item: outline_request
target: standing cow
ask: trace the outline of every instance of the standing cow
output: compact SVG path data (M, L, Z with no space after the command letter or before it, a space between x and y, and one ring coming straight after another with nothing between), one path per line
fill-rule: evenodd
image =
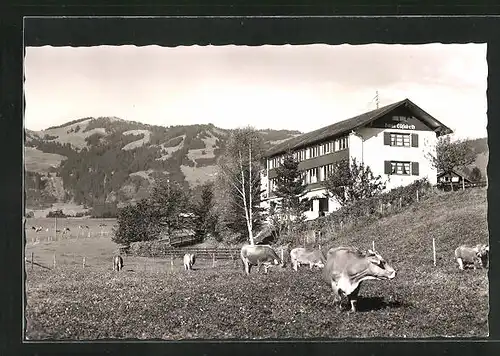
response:
M268 268L272 265L280 265L284 268L284 263L272 248L268 245L244 245L241 250L240 254L242 262L243 262L246 274L249 275L252 266L258 266L260 271L261 265L264 265L264 271L266 275L268 272Z
M482 268L486 267L488 263L489 246L485 244L478 244L473 247L462 245L456 248L454 254L460 270L463 270L465 266L472 264L474 269L476 269L476 262Z
M184 269L187 270L192 270L192 266L194 265L196 258L195 259L195 254L186 253L183 258Z
M302 264L309 264L311 271L314 266L316 266L319 268L324 268L326 261L324 254L318 249L310 250L303 248L298 247L291 250L290 254L290 258L292 266L295 271L298 271L298 266Z
M113 258L113 271L120 271L123 267L124 263L123 262L123 258L119 255L118 255Z
M366 254L355 248L349 247L332 248L328 252L326 265L323 270L323 277L326 282L331 285L334 293L334 302L341 306L341 297L346 296L351 305L351 311L355 312L356 308L357 298L362 281L371 279L378 280L389 280L395 278L396 272L379 254L369 249Z

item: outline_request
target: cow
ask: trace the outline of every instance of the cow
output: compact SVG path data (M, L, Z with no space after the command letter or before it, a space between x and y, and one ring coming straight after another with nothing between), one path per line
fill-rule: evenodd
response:
M194 265L196 259L195 254L186 253L183 258L184 269L187 270L192 270L192 266Z
M118 255L113 258L113 271L119 271L124 268L123 267L124 263L123 262L123 258L119 255Z
M455 249L454 254L460 270L464 270L464 267L472 263L474 269L476 269L476 261L482 269L487 266L489 251L489 246L485 244L478 244L472 248L466 245L461 245Z
M70 230L67 226L65 229L64 227L63 234L67 234L66 233L70 232Z
M352 312L356 312L357 298L362 281L371 279L380 280L390 280L396 277L396 271L385 261L381 255L374 251L369 250L365 253L353 247L338 247L329 249L327 256L327 261L323 271L323 278L332 287L334 295L334 303L339 303L339 307L341 307L342 296L346 296L350 303Z
M310 250L303 248L298 247L291 250L290 254L290 258L292 267L295 271L298 271L298 266L302 264L309 264L311 271L314 266L316 266L319 268L324 268L326 261L326 259L323 253L318 249Z
M264 270L266 275L268 272L268 268L272 265L280 265L284 268L284 263L272 248L268 245L244 245L241 249L240 255L245 269L246 274L249 275L252 266L258 266L260 271L261 265L264 265Z

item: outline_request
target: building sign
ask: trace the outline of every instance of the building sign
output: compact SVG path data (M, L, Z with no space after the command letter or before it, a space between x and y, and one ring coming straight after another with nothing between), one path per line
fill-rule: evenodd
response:
M403 123L396 123L398 124L392 123L385 123L385 128L397 129L410 130L414 130L416 129L415 125Z
M398 110L385 115L379 119L376 120L372 125L372 127L387 129L412 130L425 131L431 131L432 129L414 115L406 110Z

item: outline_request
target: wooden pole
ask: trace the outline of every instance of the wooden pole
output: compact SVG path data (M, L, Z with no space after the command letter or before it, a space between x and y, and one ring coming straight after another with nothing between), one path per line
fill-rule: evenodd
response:
M372 250L375 251L375 247L374 240L372 240Z
M54 236L54 241L57 240L57 216L54 217L55 221Z
M53 257L53 267L55 270L56 266L56 255L54 252Z
M401 210L402 206L402 197L400 197L399 200L399 207Z
M281 247L281 261L285 260L284 259L284 249L285 248Z
M213 267L215 267L215 253L212 254L213 260Z
M462 189L465 190L465 181L463 177L462 178Z
M419 202L419 191L417 188L416 195L416 201Z
M433 251L433 261L435 267L436 265L436 251L435 242L435 238L432 239Z
M171 271L173 271L174 264L173 261L173 254L169 255L171 256Z
M83 258L82 267L85 268L86 261L86 257L84 256Z
M31 267L32 271L34 267L34 254L35 253L31 252Z

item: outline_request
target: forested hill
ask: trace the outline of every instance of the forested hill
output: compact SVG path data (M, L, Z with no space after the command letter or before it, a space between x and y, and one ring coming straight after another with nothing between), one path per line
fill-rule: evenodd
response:
M101 117L97 118L83 118L41 131L25 130L26 206L34 209L46 207L55 202L72 202L89 206L124 203L142 198L148 194L148 187L156 177L167 175L171 179L191 188L213 179L217 160L223 151L230 131L215 127L213 124L163 127L122 120L114 117ZM297 131L280 130L260 130L267 147L301 133Z

